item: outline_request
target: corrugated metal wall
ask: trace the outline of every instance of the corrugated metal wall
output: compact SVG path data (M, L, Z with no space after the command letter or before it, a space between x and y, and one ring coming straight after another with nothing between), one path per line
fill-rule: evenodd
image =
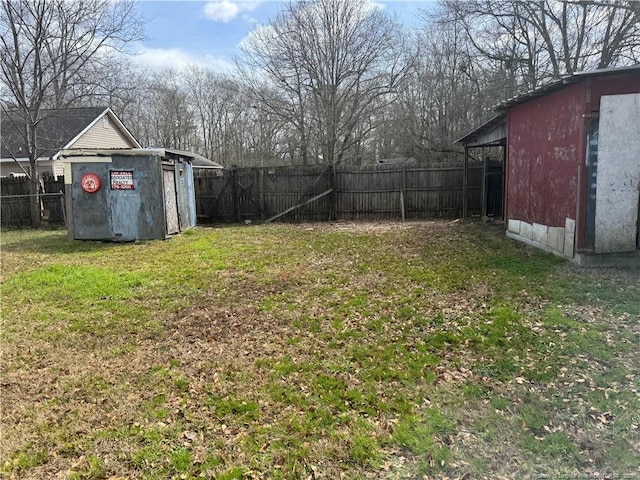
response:
M564 227L566 218L576 219L576 210L578 166L584 159L584 149L580 147L584 142L584 84L580 83L512 108L508 114L508 148L507 177L508 181L507 208L508 218L550 226Z
M69 166L70 178L64 180L67 184L67 198L69 239L104 240L129 241L166 238L167 234L173 234L195 225L195 205L192 181L188 178L192 171L189 162L162 158L152 153L143 152L139 154L113 153L102 161L102 157L93 157L89 155L70 157ZM84 189L81 182L84 176L95 176L102 184L102 188Z
M587 138L592 120L597 118L602 95L637 93L640 87L638 71L619 73L591 78L586 78L579 82L512 107L508 111L508 131L506 177L506 219L549 228L565 228L572 224L576 235L575 245L577 249L593 249L594 199L595 192L592 187L595 183L597 158L590 158L587 151Z

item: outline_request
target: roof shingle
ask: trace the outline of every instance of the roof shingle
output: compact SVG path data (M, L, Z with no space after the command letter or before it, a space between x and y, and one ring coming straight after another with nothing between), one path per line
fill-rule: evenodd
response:
M104 107L84 107L44 111L44 119L36 126L37 149L38 157L50 157L56 153L74 138L94 120L108 108ZM16 111L10 111L1 113L0 138L0 158L9 158L13 155L17 158L24 158L28 157L26 144L22 132L24 125Z

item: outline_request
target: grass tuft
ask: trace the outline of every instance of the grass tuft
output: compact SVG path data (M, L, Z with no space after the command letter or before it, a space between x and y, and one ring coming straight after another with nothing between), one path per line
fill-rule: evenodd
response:
M580 271L559 259L507 239L491 226L433 222L397 224L279 225L193 229L170 240L123 244L67 241L64 231L10 231L2 233L1 336L3 354L0 471L8 478L277 478L529 478L532 473L552 479L578 473L595 477L604 472L619 477L636 475L640 464L640 399L639 272L614 270Z

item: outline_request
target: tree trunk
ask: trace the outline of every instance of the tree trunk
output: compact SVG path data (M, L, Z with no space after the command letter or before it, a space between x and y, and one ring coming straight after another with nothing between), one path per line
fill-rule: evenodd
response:
M32 228L37 228L41 226L41 217L40 198L39 194L40 187L35 159L30 159L30 163L31 175L29 179L30 208L31 224Z

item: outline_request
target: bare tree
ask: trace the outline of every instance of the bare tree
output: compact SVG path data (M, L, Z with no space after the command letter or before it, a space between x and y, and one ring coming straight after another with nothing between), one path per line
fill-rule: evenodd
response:
M185 80L190 105L193 112L201 140L200 150L203 155L224 164L243 164L247 152L252 131L250 127L252 113L251 109L252 101L251 95L240 82L229 76L218 74L202 68L192 66L186 71Z
M105 80L97 94L82 100L82 106L100 106L109 105L127 127L143 145L148 144L140 135L145 132L146 122L146 107L149 97L149 87L152 74L148 67L137 66L136 68L128 68L117 75Z
M531 1L503 0L444 0L443 5L450 16L464 28L475 49L490 61L502 63L507 70L516 71L524 88L534 88L541 82L578 71L596 68L604 68L637 62L640 56L640 25L637 6L631 2L609 0L598 1L542 0Z
M290 130L280 116L274 114L270 109L266 108L260 103L259 98L254 96L247 127L250 132L250 142L249 147L252 159L252 163L256 166L268 166L281 164L287 157L289 146L286 140ZM273 97L277 94L272 90L261 92L261 98L268 98ZM293 162L293 157L288 160Z
M493 114L493 107L500 102L552 79L581 70L611 67L636 62L640 53L640 10L635 2L596 0L556 1L550 0L525 1L513 0L442 0L439 9L424 11L418 42L420 50L419 59L400 89L399 102L385 109L383 128L379 128L376 135L377 146L383 154L411 155L424 160L452 150L452 142Z
M396 90L414 58L403 40L402 29L382 10L363 0L317 0L288 3L269 26L260 28L252 33L242 47L245 56L239 63L249 80L255 81L256 73L280 92L279 98L262 98L264 106L294 125L299 134L302 163L311 163L316 150L311 139L316 140L322 163L334 164L342 162L349 154L370 132L370 128L363 128L374 112L393 101Z
M310 124L307 113L311 108L305 83L306 77L302 67L297 61L297 48L290 38L284 36L293 34L288 25L288 17L282 11L271 26L255 28L241 48L244 56L236 60L239 70L246 83L253 91L263 107L292 125L296 132L298 140L297 144L290 149L293 156L298 149L303 164L309 164L311 155ZM269 91L271 86L278 94L267 96L263 94Z
M500 96L503 90L500 77L485 69L474 57L473 45L469 41L463 28L449 17L430 10L422 12L422 22L415 40L419 47L420 56L399 88L398 100L385 109L382 121L375 133L376 147L380 156L387 158L396 156L413 157L422 162L438 161L456 151L451 144L484 118L490 109L500 98L495 96L493 92L500 83Z
M13 112L12 118L19 118L20 126L30 162L31 208L33 227L40 224L37 159L42 152L39 146L37 126L55 109L68 108L99 92L105 80L118 72L118 62L113 60L133 41L142 37L142 19L134 13L134 3L129 1L87 0L80 2L65 0L2 0L0 19L0 46L3 113Z
M146 85L146 92L144 102L144 116L143 137L148 146L191 150L198 141L198 135L193 110L190 103L188 91L182 72L169 68L153 74Z

